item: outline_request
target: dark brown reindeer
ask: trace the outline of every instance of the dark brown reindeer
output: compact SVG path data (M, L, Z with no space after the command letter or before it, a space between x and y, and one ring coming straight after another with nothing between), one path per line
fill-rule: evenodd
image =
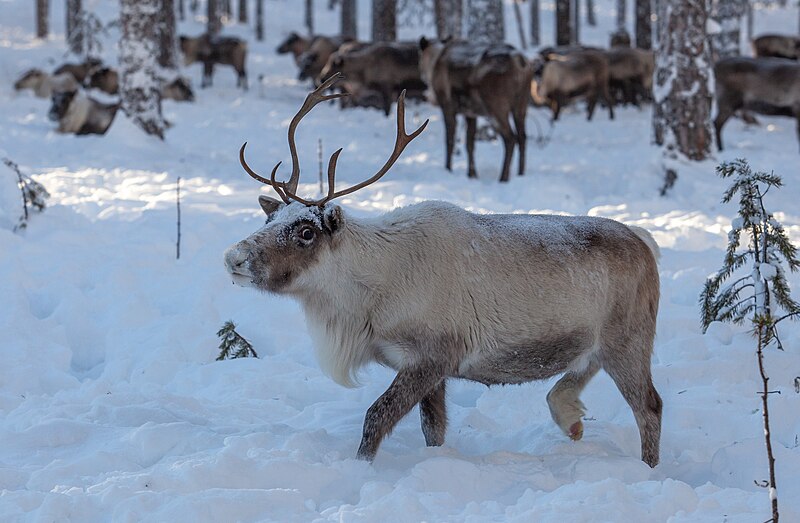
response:
M768 57L785 58L795 60L800 59L800 36L792 35L767 34L755 38L752 43L754 53L756 57Z
M203 34L197 37L180 36L180 47L184 57L184 64L189 65L198 61L203 63L203 74L200 88L211 86L213 77L214 64L231 65L237 73L237 87L248 90L246 66L247 46L246 41L236 37L213 36Z
M452 171L452 157L455 143L456 115L463 114L466 120L466 144L468 159L468 177L477 177L474 159L474 147L478 116L487 117L491 125L503 140L504 154L500 182L508 182L511 161L516 144L519 156L518 174L523 176L525 169L525 150L527 137L525 127L525 122L529 101L529 92L532 76L532 68L524 56L512 47L505 44L477 45L464 41L452 40L431 42L423 37L420 41L421 56L420 65L422 79L428 86L429 98L440 106L444 118L446 133L446 168Z
M652 467L658 463L662 402L652 383L650 366L659 297L656 243L647 231L602 218L541 215L479 215L444 202L431 201L397 209L375 218L352 217L333 201L379 180L397 160L407 145L423 131L427 122L411 134L405 132L403 94L397 102L397 134L393 152L377 173L363 182L342 190L335 190L335 171L341 148L332 155L328 165L328 195L316 201L297 196L300 168L294 137L298 123L316 104L342 95L323 93L338 79L334 76L310 94L289 126L288 135L293 167L288 182L276 181L277 164L267 179L249 167L240 149L240 163L253 178L274 188L280 198L258 197L268 222L251 236L227 249L225 267L235 283L295 298L302 304L321 366L336 382L353 387L358 369L374 361L398 371L394 381L366 412L358 458L373 461L382 439L419 403L422 429L427 446L443 445L447 424L445 391L448 378L470 379L487 385L520 383L563 375L546 397L554 421L574 441L583 437L581 391L601 367L608 372L633 410L641 438L643 461Z

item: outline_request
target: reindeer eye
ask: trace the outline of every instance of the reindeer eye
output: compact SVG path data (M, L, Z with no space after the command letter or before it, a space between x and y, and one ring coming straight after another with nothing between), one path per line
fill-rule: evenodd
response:
M305 241L310 241L314 239L315 235L315 233L313 229L309 227L305 227L300 230L299 237Z

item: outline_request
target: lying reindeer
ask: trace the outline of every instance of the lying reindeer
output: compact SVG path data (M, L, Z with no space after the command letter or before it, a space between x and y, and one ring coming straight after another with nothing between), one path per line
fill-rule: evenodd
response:
M246 67L247 43L239 38L218 36L210 37L207 33L196 37L180 36L180 46L183 53L185 66L198 61L204 65L201 89L212 85L213 70L215 63L232 66L237 74L237 87L247 90L247 78Z
M71 74L67 73L63 73L51 75L38 69L30 69L24 73L14 85L14 89L18 91L28 89L32 89L36 97L43 98L49 98L56 92L74 91L79 88L79 84Z
M785 58L795 60L800 59L800 37L792 35L785 35L769 34L760 36L753 40L753 49L756 57L770 57Z
M523 55L507 44L478 45L463 41L451 40L432 42L422 37L420 41L421 56L420 67L422 79L427 84L430 97L442 110L446 132L446 169L452 170L452 158L455 141L456 114L463 114L466 120L466 144L468 159L468 178L477 177L474 160L474 147L478 116L487 117L494 130L503 138L504 152L500 181L507 183L515 144L519 154L518 175L524 175L526 139L525 120L529 102L529 91L533 73L532 66Z
M92 88L96 88L108 94L115 95L119 93L119 75L117 71L109 67L102 67L91 74L88 80L88 87ZM194 94L188 79L179 77L168 83L162 81L161 90L162 99L171 99L177 101L194 101Z
M67 63L60 66L54 71L53 75L58 75L64 73L69 73L77 80L79 84L84 85L91 73L102 66L102 60L95 58L87 58L83 62L78 64L72 63Z
M800 142L800 63L778 58L762 58L730 57L718 61L714 66L716 88L717 114L714 124L718 148L722 152L721 130L725 123L736 111L743 110L768 115L794 117L797 121L797 134Z
M68 91L70 92L55 93L52 97L52 103L48 114L49 120L60 122L57 131L61 133L71 133L79 135L92 134L105 134L113 121L120 104L106 104L99 102L80 91Z
M397 102L397 136L392 154L376 175L348 189L335 191L335 170L341 148L332 155L328 167L328 194L320 200L307 200L296 195L300 171L294 136L298 123L316 104L342 95L323 95L336 76L311 93L290 124L288 134L293 167L289 182L276 182L277 165L267 179L254 172L244 160L245 143L240 150L241 165L253 178L274 188L282 200L259 196L259 202L268 219L263 227L225 252L225 265L234 282L301 301L322 368L340 384L353 387L357 370L374 361L397 370L396 379L367 411L357 457L372 461L382 440L415 405L420 404L422 430L428 446L443 445L447 424L445 393L447 379L462 378L490 385L520 383L563 375L546 397L555 423L573 440L582 438L584 408L578 395L600 368L607 371L634 412L641 438L642 460L653 468L658 463L662 402L652 382L650 366L659 300L658 247L649 232L604 218L545 215L477 215L445 202L430 201L394 210L377 218L356 218L332 201L379 180L399 158L406 146L424 130L426 123L409 135L404 128L404 95Z
M87 87L96 88L108 94L115 95L119 93L119 75L117 71L109 67L101 67L92 72L87 81Z

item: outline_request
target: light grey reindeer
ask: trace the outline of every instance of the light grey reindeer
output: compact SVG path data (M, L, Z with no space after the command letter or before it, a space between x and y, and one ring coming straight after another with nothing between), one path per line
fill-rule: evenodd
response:
M339 78L334 76L309 95L289 126L288 135L293 167L289 182L276 181L277 164L269 179L259 175L246 164L242 145L239 162L254 179L273 187L282 200L259 196L259 202L267 216L267 223L251 236L226 250L225 265L235 283L295 298L302 304L322 368L341 385L353 386L358 368L375 361L398 371L395 380L367 411L357 457L372 461L384 436L416 405L420 405L422 430L428 447L443 445L446 428L445 387L448 378L468 379L488 385L521 383L564 374L546 397L554 420L575 441L583 437L581 391L601 367L609 373L635 414L641 438L643 461L652 467L658 463L662 401L652 383L650 367L659 297L658 247L648 231L603 218L542 215L473 214L448 203L431 201L400 208L375 218L353 218L332 201L381 179L427 122L408 136L404 124L404 92L397 103L397 135L394 150L384 166L368 180L338 192L334 188L335 169L341 148L332 155L328 167L328 196L310 201L296 195L300 171L294 136L299 121L318 103L341 95L322 95Z

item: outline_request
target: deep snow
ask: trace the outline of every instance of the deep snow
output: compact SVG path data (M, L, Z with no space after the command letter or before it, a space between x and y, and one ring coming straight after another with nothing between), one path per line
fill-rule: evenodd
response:
M425 448L416 410L385 440L373 465L354 460L365 411L393 379L391 371L375 366L362 373L363 388L343 389L320 372L300 309L294 302L232 286L222 264L222 251L264 223L256 195L269 192L244 174L236 159L239 146L248 140L248 161L263 173L288 156L285 128L306 94L291 59L272 51L289 30L302 28L300 2L267 0L267 42L256 44L247 28L231 26L225 31L250 37L250 92L236 91L234 72L220 66L212 89L199 91L197 104L165 103L165 116L175 124L164 143L147 137L119 115L106 137L59 136L45 116L49 102L13 92L11 84L28 66L52 67L63 59L63 35L44 43L34 40L31 2L0 0L0 156L9 156L51 192L50 207L22 233L0 230L0 521L590 521L753 522L769 518L768 491L753 484L767 477L754 342L747 328L716 324L702 336L697 301L705 277L719 268L735 206L718 203L726 184L712 173L716 162L745 156L754 168L781 173L787 186L767 197L795 244L800 243L798 148L792 119L764 118L758 129L733 119L724 130L728 150L705 163L685 166L669 197L658 197L660 151L650 146L650 111L622 107L611 122L602 111L588 124L582 110L567 110L544 149L529 141L527 176L498 185L501 145L481 142L476 149L479 181L467 181L465 154L457 155L453 174L443 169L443 127L439 111L427 105L408 106L409 130L430 116L432 122L382 181L340 201L351 212L366 216L425 199L443 199L477 212L549 212L606 216L649 229L660 244L662 295L653 371L664 405L661 464L652 471L639 460L639 439L633 416L609 378L601 372L582 394L588 410L583 441L571 443L551 421L544 397L553 382L489 388L470 382L452 382L447 393L450 422L445 447ZM301 192L317 194L317 139L327 153L344 146L338 170L341 184L357 183L381 166L394 141L394 120L374 111L319 106L302 124L297 135L304 168ZM800 373L800 327L791 323L781 330L786 351L768 350L772 417L782 521L800 521L800 398L792 383ZM262 358L217 362L217 329L231 318ZM756 30L795 31L797 8L757 12ZM584 41L603 44L614 17L612 1L598 2L599 28L582 30ZM175 261L175 181L182 176L182 258ZM534 109L528 119L529 135L547 131L547 113ZM86 1L107 20L115 16L116 2ZM318 7L317 28L336 28L335 15ZM543 3L543 38L549 43L552 4ZM368 2L360 2L360 35L369 34ZM60 32L61 5L53 2L52 26ZM184 32L200 33L201 22L185 22ZM198 87L200 66L186 69ZM425 28L410 28L400 36L417 37ZM106 44L105 57L114 63L114 44ZM789 279L800 294L800 277ZM13 176L1 165L0 176Z

